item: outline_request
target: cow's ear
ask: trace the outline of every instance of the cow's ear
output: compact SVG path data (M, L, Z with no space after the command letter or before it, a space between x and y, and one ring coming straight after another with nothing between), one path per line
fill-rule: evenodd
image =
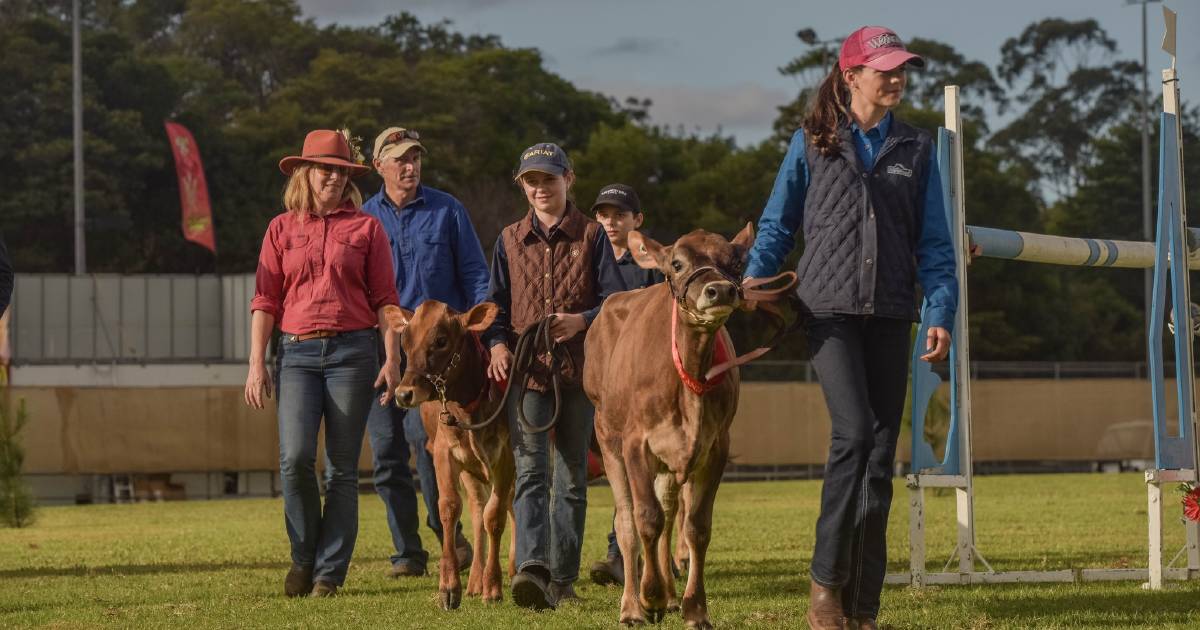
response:
M748 251L752 246L754 241L755 235L754 227L752 222L747 222L746 226L732 239L731 243L741 251Z
M628 234L627 240L631 254L640 267L646 269L662 269L664 262L670 255L671 247L666 247L635 230Z
M463 327L467 330L474 332L481 332L487 329L493 322L499 311L499 307L495 304L491 302L482 302L472 308L467 312L458 316Z
M384 315L390 328L397 333L403 332L413 317L413 312L393 305L384 306Z

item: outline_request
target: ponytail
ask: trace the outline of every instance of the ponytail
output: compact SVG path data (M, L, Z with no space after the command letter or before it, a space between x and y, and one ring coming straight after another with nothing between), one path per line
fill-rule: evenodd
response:
M842 79L839 62L835 61L829 73L819 86L808 113L801 123L808 139L822 156L831 157L841 153L839 129L849 118L850 91Z

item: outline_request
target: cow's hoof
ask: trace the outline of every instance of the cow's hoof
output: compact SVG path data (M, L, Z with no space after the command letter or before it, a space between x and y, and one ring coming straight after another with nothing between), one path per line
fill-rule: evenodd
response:
M503 598L501 594L494 594L492 595L487 595L483 596L482 601L489 604L497 604L502 602Z
M620 619L620 623L624 626L628 626L628 627L645 625L646 621L644 617L638 616L622 616Z
M698 620L688 621L686 624L688 628L695 630L712 630L713 626L708 619Z
M659 608L657 609L650 609L646 610L649 621L656 624L661 623L665 618L667 609L663 608Z
M442 590L440 593L440 603L443 610L449 611L458 609L461 603L461 592L454 590Z
M666 611L668 613L677 613L681 611L681 605L677 602L672 602L667 604Z

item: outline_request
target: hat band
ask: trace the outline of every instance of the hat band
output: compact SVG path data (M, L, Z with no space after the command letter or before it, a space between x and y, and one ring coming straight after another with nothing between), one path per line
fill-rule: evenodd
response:
M352 161L349 158L343 155L339 154L316 154L314 155L307 155L301 156L301 159L322 158L337 158L350 162Z

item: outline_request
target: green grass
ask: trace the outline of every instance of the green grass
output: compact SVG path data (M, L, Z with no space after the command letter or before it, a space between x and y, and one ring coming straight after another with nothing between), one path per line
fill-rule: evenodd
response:
M279 499L41 508L36 525L24 530L0 529L0 627L192 627L591 628L616 626L619 590L588 584L585 567L603 555L612 503L607 487L592 487L580 593L584 602L541 614L518 610L509 602L492 606L467 598L458 612L441 612L436 605L436 577L396 580L384 577L390 546L382 503L374 496L361 496L361 529L353 566L341 596L325 600L284 598L280 592L289 557ZM978 547L997 570L1143 566L1146 561L1146 498L1140 474L981 477L977 479ZM707 575L710 611L718 628L802 628L820 482L727 483L719 492ZM1162 592L1144 592L1136 582L1075 585L1011 585L932 587L918 591L902 587L887 587L880 621L896 628L1200 628L1200 582L1175 583ZM939 570L953 544L953 497L927 495L929 570ZM893 571L907 567L907 490L897 481L889 544ZM1183 544L1183 528L1176 525L1177 503L1172 492L1167 513L1170 526L1165 547L1171 555ZM681 619L675 614L662 627L682 628Z

